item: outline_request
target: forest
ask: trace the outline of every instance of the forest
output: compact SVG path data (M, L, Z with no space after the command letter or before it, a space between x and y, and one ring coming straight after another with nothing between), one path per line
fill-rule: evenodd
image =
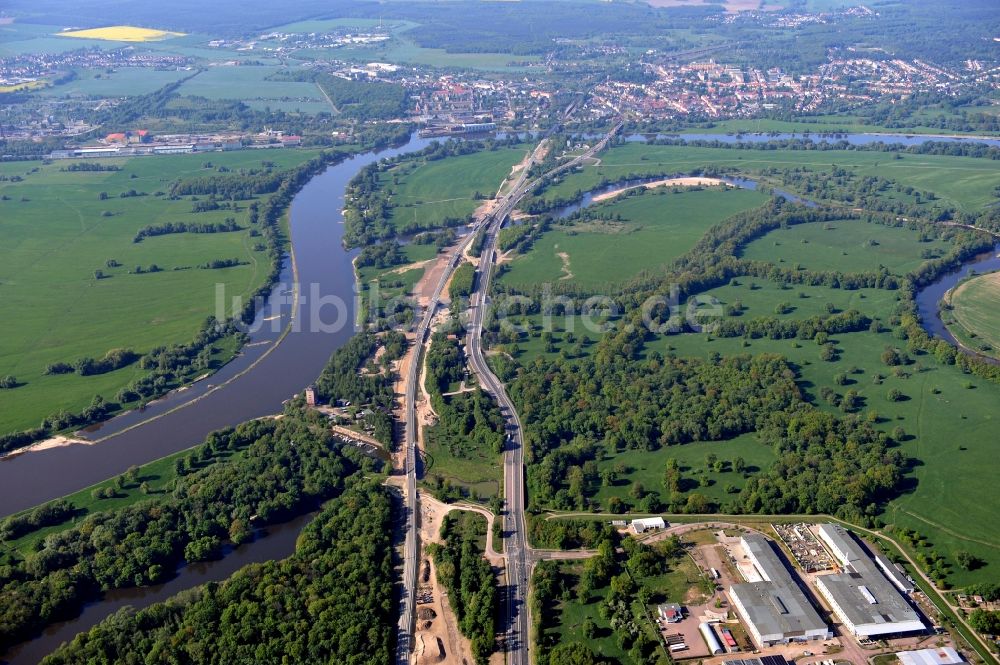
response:
M337 449L327 433L295 418L249 421L236 428L213 433L180 467L181 477L171 491L117 510L92 513L79 523L46 536L38 550L7 560L0 568L0 647L10 646L57 620L73 617L86 601L95 600L105 590L154 584L169 579L179 564L218 557L226 543L238 544L252 539L255 529L316 509L320 503L343 492L348 476L373 466L354 449ZM54 520L49 509L49 516L34 514L5 525L6 534L26 533ZM199 462L215 454L231 452L229 460L199 468Z
M381 665L392 661L396 637L391 538L393 521L392 506L388 491L375 479L349 477L338 496L329 501L301 535L294 555L287 559L248 566L222 583L212 583L183 593L170 600L136 612L127 607L42 660L47 665L87 662L212 664L246 662L333 662L354 665Z

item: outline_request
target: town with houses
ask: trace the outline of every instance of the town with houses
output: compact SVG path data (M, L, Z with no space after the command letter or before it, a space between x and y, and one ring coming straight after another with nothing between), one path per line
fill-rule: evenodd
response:
M610 77L592 87L579 117L597 122L616 116L640 123L680 121L702 122L738 118L756 118L775 113L820 114L831 109L902 99L921 91L956 96L974 87L1000 88L1000 69L970 58L959 72L920 59L909 60L851 47L829 50L826 63L810 73L790 73L779 67L760 69L727 58L722 47L711 47L703 57L686 59L651 48L630 67L642 76L623 81ZM380 25L363 31L347 28L305 33L270 31L243 38L216 39L207 43L208 50L219 52L220 60L197 64L191 57L129 46L113 49L86 48L55 54L23 53L0 58L0 89L58 85L74 78L75 70L100 68L110 73L128 68L197 72L197 68L248 67L255 63L225 56L238 53L284 58L303 51L333 50L334 59L311 59L301 63L302 68L346 79L395 83L407 89L407 113L397 120L419 122L431 136L491 131L497 128L536 129L561 85L551 66L514 75L401 64L337 59L336 52L378 45L391 38L391 28ZM95 128L86 121L88 112L116 105L119 99L68 97L49 94L0 114L0 129L5 138L37 140L93 134ZM118 139L119 134L139 128L108 126L106 140L53 153L53 157L104 154L148 154L243 147L285 147L299 145L296 135L185 135ZM791 30L805 24L877 16L877 12L863 5L826 13L779 13L749 11L725 15L719 20L748 22ZM581 46L577 57L619 58L628 51L621 45L605 43ZM561 71L572 71L574 62L560 61Z

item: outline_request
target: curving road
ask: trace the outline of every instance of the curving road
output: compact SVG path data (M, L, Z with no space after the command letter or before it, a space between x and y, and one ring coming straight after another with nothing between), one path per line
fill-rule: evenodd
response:
M471 367L485 390L495 397L505 419L506 441L503 466L505 507L503 515L504 551L507 561L507 577L506 630L504 644L509 665L530 665L530 626L527 594L533 566L545 554L533 552L528 542L525 515L523 444L523 429L519 416L502 383L486 363L482 347L482 334L488 303L488 294L497 252L497 242L500 230L509 214L525 195L542 181L560 172L574 167L603 149L621 126L619 122L602 140L583 154L549 171L537 179L525 184L522 176L519 186L512 190L489 222L474 282L474 291L470 299L471 314L467 331L466 351Z
M576 166L603 149L622 126L620 121L601 141L584 153L550 170L534 180L528 180L529 173L542 151L548 135L535 148L508 192L500 197L494 210L480 221L460 244L454 248L416 329L414 355L408 369L405 392L405 456L403 585L401 590L396 661L398 665L408 665L413 645L416 588L420 552L417 521L419 510L416 487L417 437L416 401L423 346L431 329L431 323L448 280L461 262L464 253L480 230L485 230L484 244L475 279L475 290L470 299L472 314L468 332L467 352L472 366L485 389L495 396L507 421L506 427L508 440L504 463L504 488L507 504L504 516L505 551L509 584L508 609L508 632L505 642L510 664L528 665L529 634L526 597L533 558L527 543L524 508L522 428L518 416L499 379L491 372L484 359L481 344L482 327L499 232L505 220L527 193L544 180L558 173Z
M498 226L495 221L504 219L530 188L525 186L528 173L539 153L540 143L520 173L509 193L499 199L499 204L492 213L481 220L461 243L452 250L448 263L439 280L416 329L413 354L405 383L405 462L404 521L405 539L403 561L403 586L401 591L396 660L398 665L408 665L413 645L415 606L415 596L420 552L417 521L418 509L418 495L416 487L417 437L417 424L416 407L419 371L422 363L422 349L431 328L431 324L448 280L461 262L464 253L482 228L493 229Z

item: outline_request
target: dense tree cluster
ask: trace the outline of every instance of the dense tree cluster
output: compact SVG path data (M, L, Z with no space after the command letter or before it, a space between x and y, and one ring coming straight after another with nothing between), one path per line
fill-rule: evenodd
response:
M212 583L137 612L125 608L47 657L43 662L52 665L86 662L215 664L245 662L333 662L354 665L381 665L393 659L396 635L396 606L394 600L392 556L393 514L388 491L377 482L352 480L344 492L332 500L304 530L294 555L288 559L247 566L222 584Z
M0 646L7 646L58 619L69 617L103 590L151 584L166 580L180 562L215 557L226 542L240 543L252 537L253 525L279 522L309 510L343 490L345 478L359 468L358 453L337 450L327 434L292 418L246 422L235 429L212 433L202 447L207 451L247 449L231 459L181 477L170 495L107 512L94 513L75 526L46 536L40 549L11 565L0 567Z
M473 265L469 263L462 263L454 272L448 287L448 292L449 296L453 302L463 298L469 298L473 291L476 271Z
M341 347L334 352L315 384L319 397L325 401L345 400L357 405L369 405L371 412L369 422L374 428L374 438L391 447L393 439L393 423L391 415L394 400L393 379L386 366L375 372L360 371L374 354L379 345L379 338L372 332L363 332L353 336ZM398 334L387 337L393 349L393 355L384 358L384 363L392 360L404 351L405 347Z
M496 648L497 583L494 572L477 541L486 532L481 528L485 526L483 519L463 519L452 512L443 519L441 533L445 544L432 548L438 578L447 590L450 603L458 621L461 632L470 639L472 649L477 665L485 665Z
M364 246L359 253L355 262L356 266L360 268L372 266L381 269L392 267L406 262L406 258L402 251L401 246L394 239L376 244Z
M68 501L61 499L37 507L25 513L11 516L0 522L0 541L12 540L43 527L61 523L76 513L76 508Z

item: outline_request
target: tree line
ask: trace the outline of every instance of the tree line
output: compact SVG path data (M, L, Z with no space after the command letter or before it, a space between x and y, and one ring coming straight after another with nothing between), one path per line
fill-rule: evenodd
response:
M230 217L223 222L214 222L210 223L200 222L167 222L162 224L148 225L139 229L133 239L133 243L138 243L146 238L164 235L185 233L204 234L209 234L240 231L245 229L239 226L234 218Z

